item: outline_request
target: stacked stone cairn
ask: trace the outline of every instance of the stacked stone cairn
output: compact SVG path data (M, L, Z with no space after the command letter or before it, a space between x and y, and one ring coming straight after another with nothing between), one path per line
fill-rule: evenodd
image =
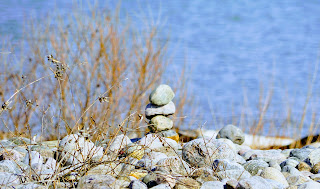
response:
M170 118L170 116L174 114L176 109L175 105L172 101L175 95L173 91L170 86L163 84L162 84L152 91L149 97L149 99L150 103L146 106L145 112L146 118L150 120L149 123L149 129L151 133L156 133L163 137L170 138L176 141L180 140L179 139L179 135L172 129L173 127L173 122Z

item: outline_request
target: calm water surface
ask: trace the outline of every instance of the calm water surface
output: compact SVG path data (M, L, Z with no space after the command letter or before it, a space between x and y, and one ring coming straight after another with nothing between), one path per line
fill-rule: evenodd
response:
M270 0L266 1L233 1L229 0L219 1L182 1L174 0L170 1L122 0L121 7L121 13L130 15L138 28L144 26L140 18L147 17L155 20L159 18L164 32L170 35L171 43L170 52L174 58L166 77L172 77L181 70L185 61L188 66L190 92L192 91L199 108L199 121L195 124L202 124L206 121L207 128L216 128L212 114L213 112L218 119L231 119L232 115L239 116L243 110L252 116L256 117L261 86L264 87L264 96L273 82L274 92L271 105L266 117L274 117L280 120L284 118L287 110L291 107L294 116L300 117L304 104L313 72L320 73L315 69L320 48L320 1L285 0L281 1ZM75 2L60 0L0 0L0 40L2 40L9 34L13 41L21 38L23 24L30 16L42 18L56 7L63 14L68 14ZM306 126L310 121L310 111L319 111L320 83L317 78L313 88L313 95L308 106L308 113L306 121ZM117 1L110 1L106 3L111 9L117 6Z

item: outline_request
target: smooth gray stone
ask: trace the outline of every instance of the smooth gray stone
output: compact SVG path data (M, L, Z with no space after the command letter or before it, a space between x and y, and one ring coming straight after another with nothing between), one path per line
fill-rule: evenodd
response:
M182 156L184 160L192 166L196 168L203 167L210 165L214 160L219 159L227 159L233 161L234 161L236 156L236 152L225 143L214 139L210 140L202 139L204 138L200 138L187 142L183 147L182 152Z
M143 176L142 182L146 184L148 188L154 187L154 186L158 185L157 180L157 174L154 172L149 172L144 178Z
M266 162L275 161L278 163L280 163L287 159L285 155L281 153L281 150L277 150L273 149L271 150L250 150L243 154L244 159L248 160L249 159L254 160L258 160L258 159L262 160Z
M320 162L320 148L312 150L308 156L305 161L306 162L310 165L313 166L319 162Z
M0 172L4 172L16 174L22 174L22 170L20 170L20 169L16 162L9 160L2 160L4 161L0 161Z
M226 159L218 159L214 160L214 161L212 165L212 169L216 172L228 170L244 170L244 167L243 166L239 164Z
M162 106L168 104L173 99L175 95L173 91L170 86L163 84L161 85L160 85L155 89L152 91L149 97L149 101L153 104L160 106Z
M292 185L297 185L302 184L306 182L310 181L312 180L308 177L301 174L299 175L291 175L286 178L286 181L287 179L289 185L291 186Z
M216 172L214 175L218 177L220 180L228 178L230 179L239 180L249 178L253 176L247 171L243 169L244 170L228 170Z
M31 164L32 169L36 170L36 171L41 169L41 167L44 162L43 163L43 158L40 154L39 152L35 151L31 151L29 156L29 153L28 152L24 158L23 163L29 165ZM31 163L30 161L31 159Z
M269 179L265 179L270 185L273 189L287 189L288 187L288 186L274 180Z
M284 151L283 149L281 153L285 155L287 159L289 157L291 152L293 149L285 149Z
M147 119L151 119L153 117L157 115L164 115L166 116L174 114L176 110L175 105L171 100L168 104L162 106L158 106L151 103L150 103L146 106L145 113Z
M188 177L181 177L177 176L179 177L173 178L175 179L175 183L174 188L179 189L184 189L195 188L199 189L201 185L199 182L192 178ZM173 186L173 185L174 184L170 185Z
M167 184L160 184L158 185L157 185L151 188L152 189L171 189L171 187Z
M73 135L68 135L63 138L60 142L59 145L59 150L61 150L60 157L64 157L64 158L66 165L74 165L80 162L83 162L87 160L95 158L98 159L102 157L104 153L102 147L94 146L96 145L92 142L87 140L83 137L78 135L79 134L71 134Z
M30 139L23 137L12 137L14 138L10 138L9 141L13 142L15 144L20 146L33 144L37 144L36 142Z
M178 156L173 156L171 157L165 158L158 161L156 165L157 167L157 171L165 172L170 174L171 175L180 175L187 176L191 174L191 167L183 160Z
M8 187L12 185L16 185L20 184L20 180L19 177L12 173L4 172L0 172L0 188L4 188Z
M180 145L174 140L170 139L171 138L166 138L159 136L156 134L150 133L152 134L148 134L142 138L136 143L143 146L145 146L146 150L150 150L158 152L161 152L167 155L168 156L176 156Z
M272 167L280 171L281 171L281 168L279 164L275 161L270 161L269 163L268 161L269 167Z
M40 185L36 183L23 183L25 184L20 184L20 185L13 187L16 189L45 189L48 188L42 185Z
M1 146L0 144L0 149L4 148L2 147L7 148L12 148L16 146L18 146L11 141L7 140L1 140L0 142Z
M172 129L168 130L167 130L156 133L160 136L168 138L170 137L174 137L178 136L178 134L175 130Z
M142 168L142 167L145 168L150 168L152 169L156 167L157 166L155 166L158 161L162 159L164 159L168 157L167 155L161 152L156 152L152 151L144 155L144 157L140 160L138 162L136 166Z
M216 137L217 139L222 138L226 138L232 141L233 143L238 144L240 145L244 143L245 139L245 137L243 131L239 128L233 125L226 125L228 126L224 126L218 133Z
M224 183L223 183L219 181L207 181L209 182L204 182L201 187L200 189L224 189Z
M291 165L287 165L283 167L281 171L282 172L287 172L291 174L292 175L300 175L301 174L299 170L294 167L290 166Z
M284 187L288 187L289 186L287 181L285 177L280 171L276 169L271 167L268 167L264 169L260 175L262 177L266 179L270 179L278 182L284 185Z
M56 168L57 163L55 159L52 158L48 158L46 162L43 166L43 168L48 169L50 169L55 170Z
M144 183L138 180L134 180L130 182L129 189L148 189L147 185Z
M283 168L283 167L288 165L292 167L296 167L299 163L300 162L293 159L289 159L291 158L287 159L280 164L280 167Z
M119 157L119 152L128 145L132 143L128 136L121 134L112 139L111 140L112 143L108 146L106 147L107 153L110 159L117 159L118 155Z
M311 153L312 149L306 148L302 149L294 149L291 151L289 156L291 157L295 157L299 159L300 161L304 161L307 157L308 159L308 155Z
M13 149L0 149L0 161L5 160L20 161L21 161L21 159L25 156L21 155L23 154Z
M265 168L269 166L265 161L261 160L252 160L248 161L248 162L244 164L244 168L253 176L257 175L260 172Z
M302 184L301 183L298 187L298 189L314 189L318 188L319 189L320 187L320 183L313 181L310 181L306 182Z
M53 150L46 146L42 145L35 145L31 147L31 148L32 151L36 151L40 153L41 156L49 158L49 157L53 158L54 153Z
M257 176L253 176L253 177L245 179L240 180L237 188L240 189L273 189L273 188L267 180L262 178L263 177Z
M115 184L116 180L115 178L110 175L105 175L99 174L101 175L96 174L98 175L89 175L81 177L79 180L77 188L81 189L84 188L101 188L103 187L107 189L112 189L113 184Z
M150 120L150 124L149 129L153 132L159 131L163 131L167 130L172 129L173 125L173 121L170 119L164 116L160 115L154 117Z
M214 176L214 172L211 168L207 167L203 167L201 168L195 169L192 173L191 177L197 180L198 182L203 183L209 181L219 181L219 179L218 178Z

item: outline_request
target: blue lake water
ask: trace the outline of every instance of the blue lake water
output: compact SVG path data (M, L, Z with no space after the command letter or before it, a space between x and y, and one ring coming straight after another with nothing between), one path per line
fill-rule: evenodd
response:
M169 34L170 38L169 54L173 56L173 60L166 77L174 78L176 73L180 72L185 62L187 66L189 79L188 83L198 108L198 120L195 125L200 125L206 123L207 128L217 128L212 113L218 120L238 117L244 111L252 117L257 117L257 108L262 85L264 89L264 98L272 85L274 90L270 107L265 117L284 119L290 106L293 114L299 121L314 72L318 74L313 87L313 94L307 107L307 113L306 126L310 122L311 112L317 112L320 107L319 71L315 70L320 50L320 1L283 0L255 1L244 0L236 1L227 0L221 1L187 0L182 1L174 0L170 1L122 0L120 11L124 17L128 13L137 27L144 26L142 19L146 17L151 20L157 21L159 18L163 34ZM61 11L62 14L68 14L75 2L59 0L0 0L0 38L1 42L9 34L13 42L21 38L24 21L33 16L41 18L55 10ZM100 1L101 7L105 4L113 10L116 6L118 1Z

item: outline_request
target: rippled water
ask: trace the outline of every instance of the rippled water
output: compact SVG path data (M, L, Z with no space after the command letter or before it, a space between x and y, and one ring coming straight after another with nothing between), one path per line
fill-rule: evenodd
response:
M170 1L122 0L120 11L124 14L129 13L137 27L142 26L141 18L146 16L155 20L159 18L164 33L169 33L171 41L170 52L173 56L173 62L166 77L174 77L174 73L179 72L186 61L190 78L189 86L195 97L202 118L196 124L201 124L208 120L207 128L214 126L212 115L213 111L217 118L230 118L234 115L239 117L243 109L254 117L256 116L261 86L263 86L265 96L273 81L274 91L271 105L266 117L275 117L281 120L290 106L294 116L301 116L308 89L317 61L320 50L320 1L283 0L255 1L244 0L238 1L225 0L221 1L182 1L174 0ZM71 10L73 3L69 1L58 0L54 1L48 0L0 0L0 40L6 34L10 34L13 40L21 38L21 29L25 20L31 16L42 17L57 7L61 13L66 14ZM308 112L306 124L310 121L310 111L318 111L320 94L318 78L313 87L313 96L308 106ZM112 8L116 7L117 1L108 1L107 5Z

